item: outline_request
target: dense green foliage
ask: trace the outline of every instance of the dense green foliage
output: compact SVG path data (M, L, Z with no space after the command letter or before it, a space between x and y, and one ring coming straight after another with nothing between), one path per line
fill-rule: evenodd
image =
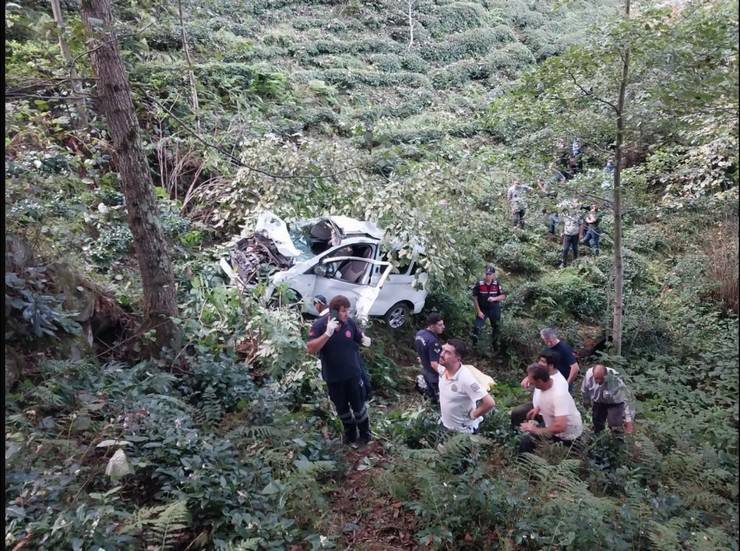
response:
M738 311L738 99L737 4L724 0L696 0L674 9L639 3L626 23L615 0L414 2L414 43L410 48L406 2L260 0L244 4L214 0L181 3L200 108L194 113L176 3L136 0L116 5L116 24L177 277L182 350L154 360L145 353L153 335L136 333L142 293L119 179L103 119L79 129L49 5L36 1L6 4L6 301L6 547L63 549L267 549L347 547L354 526L337 526L337 497L361 467L369 473L370 508L397 506L417 517L412 541L439 549L737 549ZM265 207L287 218L340 214L375 220L403 246L394 261L423 244L430 283L426 309L444 313L448 336L466 336L470 326L469 286L485 263L495 263L508 294L504 307L503 351L493 359L479 349L470 361L495 376L497 408L476 437L445 435L434 410L413 392L413 327L392 334L380 320L370 322L374 345L363 353L376 390L369 414L384 460L369 455L356 465L336 438L340 428L313 359L304 350L306 323L293 309L271 308L227 285L217 260ZM613 222L603 164L613 155L614 119L607 102L615 101L620 48L632 48L624 171L625 340L621 359L599 352L606 363L622 369L638 402L637 432L624 443L586 431L582 448L570 454L550 445L519 463L513 454L520 434L509 427L508 410L525 400L517 381L540 347L538 328L552 324L581 351L592 348L610 324ZM545 212L566 196L604 208L601 256L585 253L567 269L557 270L561 245L545 234ZM531 191L525 230L512 230L505 193L512 177L544 180L575 136L583 144L583 170L555 187L557 198ZM77 5L63 2L67 40L82 79L91 78ZM361 509L355 518L372 525L373 509ZM95 94L92 80L82 80L83 94Z

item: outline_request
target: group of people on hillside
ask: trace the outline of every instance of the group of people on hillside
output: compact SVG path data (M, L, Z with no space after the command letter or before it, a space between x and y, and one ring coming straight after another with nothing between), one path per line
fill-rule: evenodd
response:
M567 266L569 254L572 252L573 261L579 257L578 245L583 244L589 247L595 256L600 254L599 246L601 234L600 225L603 215L596 204L582 205L572 197L562 200L552 209L544 208L543 213L546 217L547 232L551 235L556 235L556 227L562 223L562 247L560 268ZM537 184L542 196L552 198L557 196L556 186L573 177L582 167L582 154L581 145L578 139L574 139L566 154L560 160L560 164L553 162L548 168L551 174L547 179L537 179ZM521 183L518 178L514 178L506 194L510 207L512 226L523 230L527 206L527 193L535 190L531 186ZM610 187L615 164L610 158L604 168L603 188ZM559 149L566 152L564 141Z
M574 384L580 370L576 355L568 343L559 339L556 332L550 328L543 328L539 335L547 347L540 354L536 362L528 366L526 375L521 382L522 387L533 392L531 399L510 412L512 426L524 432L519 448L520 453L531 452L543 438L570 445L580 437L583 429L582 419L573 397ZM444 321L439 313L428 315L426 328L416 334L416 350L421 366L422 388L433 402L439 403L442 422L447 430L462 432L476 432L482 420L479 416L493 408L495 404L475 378L476 368L462 365L465 345L456 339L451 339L443 346L439 338L444 329ZM581 394L584 404L592 409L593 428L595 433L602 432L607 424L613 433L632 432L634 411L625 383L616 371L601 364L596 364L587 371L581 386ZM457 392L450 394L449 387L460 379L460 371L464 382L457 385ZM455 358L442 354L451 342L449 352L455 351Z
M309 331L307 349L320 357L322 376L344 430L343 442L354 447L366 445L372 438L367 406L370 389L370 381L360 356L360 346L370 347L372 341L349 315L351 302L341 294L328 301L320 295L314 298L314 304L321 315L312 325ZM417 381L417 388L439 407L441 424L449 431L477 433L485 415L495 408L495 401L489 392L491 379L472 366L463 362L470 349L464 341L452 337L443 343L440 337L445 329L444 318L439 312L428 314L425 328L416 333L414 345L421 371ZM510 411L512 427L520 429L524 433L519 448L520 453L532 451L543 438L571 445L580 437L583 429L582 419L573 396L574 385L581 369L573 349L550 328L540 330L540 336L545 345L536 362L529 365L520 386L532 392L531 399ZM616 371L601 364L596 364L587 371L581 385L583 404L591 408L594 432L599 433L607 426L615 433L633 432L634 410L625 383ZM507 297L495 276L495 268L487 265L483 278L473 286L472 295L475 313L471 338L474 347L487 320L491 323L492 343L496 343L500 321L500 303Z
M371 341L349 315L350 301L342 295L334 296L328 304L324 296L314 297L314 305L321 315L310 328L307 349L320 357L321 369L331 399L343 426L345 443L355 446L367 444L371 438L367 404L371 389L370 381L359 353L359 346L370 346ZM476 432L485 414L495 408L495 401L488 392L485 376L472 366L463 364L468 348L463 340L451 338L442 344L440 337L446 327L439 312L428 315L426 327L415 335L415 348L421 369L416 386L440 407L441 422L447 430L462 432ZM582 433L582 420L573 398L573 388L580 369L575 354L568 344L560 340L552 329L544 328L539 335L548 347L528 369L521 386L532 391L532 399L511 412L512 425L526 433L519 451L531 451L540 437L546 436L561 442L573 443ZM586 373L581 389L584 402L591 406L595 432L602 431L607 423L613 431L631 431L633 414L623 381L615 371L598 363ZM570 250L574 260L578 257L578 243L589 245L594 254L599 255L601 213L596 205L581 205L574 199L564 199L547 216L548 233L553 234L562 221L562 258L559 267L566 267ZM475 314L470 337L474 348L488 319L491 327L491 347L498 351L501 302L507 298L493 266L486 266L483 277L473 285L472 297ZM558 144L559 156L550 166L551 177L536 182L544 197L557 197L556 186L581 171L583 163L581 143L576 137L568 147L562 139ZM527 209L526 194L534 189L515 178L507 191L513 227L523 229ZM615 167L610 159L604 170L606 188Z

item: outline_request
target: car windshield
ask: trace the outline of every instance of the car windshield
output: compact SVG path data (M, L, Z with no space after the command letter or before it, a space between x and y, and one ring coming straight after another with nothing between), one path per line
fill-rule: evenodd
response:
M294 223L288 225L288 229L289 235L295 247L300 251L300 255L294 259L298 262L309 259L331 248L332 227L330 223L324 219L318 222L312 221L301 221Z
M299 228L289 227L289 235L296 249L300 252L299 256L295 258L295 262L299 262L307 260L315 255L311 252L311 248L309 244L309 233L308 228Z

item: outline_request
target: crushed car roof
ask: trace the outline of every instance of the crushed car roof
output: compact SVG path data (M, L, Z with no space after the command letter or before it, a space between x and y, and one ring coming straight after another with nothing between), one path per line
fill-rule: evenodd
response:
M375 239L382 239L383 235L383 231L375 223L368 221L362 221L345 216L336 215L323 218L320 219L323 220L328 219L341 230L344 235L357 234L366 234Z

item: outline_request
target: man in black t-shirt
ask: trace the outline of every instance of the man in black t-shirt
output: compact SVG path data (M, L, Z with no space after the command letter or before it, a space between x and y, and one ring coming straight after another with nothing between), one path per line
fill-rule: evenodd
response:
M569 390L572 395L573 385L579 371L579 367L576 356L571 346L567 343L559 339L555 330L551 328L543 328L540 332L540 336L549 349L557 354L557 360L556 367L567 381Z
M359 350L359 345L370 346L371 342L369 337L365 336L355 322L349 316L350 301L345 297L337 294L329 303L330 314L316 320L309 331L307 346L308 353L319 354L322 366L322 376L327 384L329 396L333 403L344 428L344 442L355 445L358 441L359 428L359 444L367 444L371 438L370 428L366 402L366 394L363 388Z
M498 345L498 332L500 321L500 302L504 300L506 296L501 285L495 277L495 268L492 266L487 266L485 270L484 279L477 281L472 290L473 303L475 308L476 316L471 336L472 342L474 346L476 345L482 328L485 326L486 319L490 320L492 330L491 343L493 349L497 351Z
M439 360L441 349L441 344L438 337L444 330L445 326L441 314L434 312L427 317L427 323L426 328L417 332L415 338L415 348L422 367L421 373L426 384L426 393L434 402L438 402L439 398L439 377L438 372Z

